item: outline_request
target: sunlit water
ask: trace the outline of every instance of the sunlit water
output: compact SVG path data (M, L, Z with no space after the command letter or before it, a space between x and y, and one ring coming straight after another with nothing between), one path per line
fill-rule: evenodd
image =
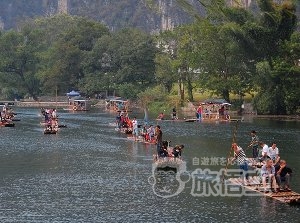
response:
M233 129L237 127L236 138L241 147L246 148L250 140L249 132L254 128L258 133L259 137L267 143L276 140L281 156L285 158L294 171L292 182L292 189L300 193L299 166L300 125L298 122L261 120L255 119L251 122L231 123L214 123L152 122L161 125L164 139L171 140L171 145L180 144L185 144L184 158L187 163L185 175L181 176L180 181L171 174L167 173L154 177L152 173L152 157L156 150L155 146L129 141L125 135L117 132L108 124L114 122L115 116L99 110L81 113L70 113L59 111L61 124L66 124L68 128L62 128L57 135L44 135L40 123L39 109L18 109L18 117L22 120L16 123L16 128L0 128L1 143L0 148L0 222L298 222L300 216L299 207L287 205L264 197L200 196L195 189L194 181L191 176L194 171L205 168L215 171L225 167L219 161L228 156L231 143L233 139ZM211 182L213 177L208 174L195 178L203 182ZM205 166L204 160L210 161ZM251 151L247 149L247 154L250 155ZM163 189L167 189L163 194Z

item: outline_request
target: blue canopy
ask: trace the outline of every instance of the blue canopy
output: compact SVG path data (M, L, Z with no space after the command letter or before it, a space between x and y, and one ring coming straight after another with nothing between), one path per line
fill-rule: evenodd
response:
M67 96L73 97L76 96L80 96L80 93L73 90L71 92L67 93Z

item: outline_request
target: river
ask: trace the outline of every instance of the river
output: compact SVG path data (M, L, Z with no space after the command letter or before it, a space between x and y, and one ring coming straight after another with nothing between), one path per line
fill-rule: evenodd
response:
M0 128L0 222L191 222L299 222L300 213L299 206L291 206L262 196L201 196L196 190L198 183L211 182L214 173L224 167L224 160L228 154L236 127L236 140L245 149L251 139L250 130L257 130L259 138L268 144L275 139L281 155L294 170L291 187L295 192L300 192L299 166L300 146L300 123L295 121L280 121L264 119L253 119L237 123L197 123L158 121L152 123L161 125L164 140L170 140L172 145L185 144L183 155L186 165L186 171L178 178L167 172L157 177L152 174L152 157L156 150L155 146L127 140L127 138L108 124L115 121L114 115L100 110L78 113L58 111L61 124L65 124L68 128L63 128L55 135L44 135L40 123L39 109L17 108L18 117L22 120L13 128ZM195 178L193 172L206 169L208 173L199 178ZM137 114L140 122L143 114ZM252 151L246 150L248 156Z

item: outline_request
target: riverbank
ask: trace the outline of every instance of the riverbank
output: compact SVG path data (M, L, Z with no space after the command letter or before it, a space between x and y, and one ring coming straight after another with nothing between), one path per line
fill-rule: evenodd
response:
M298 115L253 115L255 118L266 119L266 118L274 120L284 120L288 121L289 120L293 121L297 120L295 121L300 121L300 116Z
M69 104L67 103L69 102L16 102L15 105L17 107L27 107L44 108L67 108Z
M64 96L59 96L61 97L44 97L42 98L38 101L31 100L29 99L17 101L0 101L0 106L6 104L10 105L8 106L23 107L43 108L68 108L69 106L69 102L68 98ZM105 106L105 100L91 99L92 100L88 100L90 105L94 106L97 105L100 107L101 106Z
M3 104L7 103L12 106L18 107L22 107L45 108L68 108L69 104L68 101L61 100L59 101L36 101L29 100L25 101L4 101L0 102L0 105ZM229 111L229 116L234 117L239 116L247 118L252 117L250 118L269 119L277 120L294 121L300 121L300 115L266 115L248 114L238 115L237 111L231 110L233 111ZM195 116L196 109L190 102L187 106L180 108L179 112L182 117L186 118L194 118ZM92 106L98 108L105 107L105 100L101 99L96 99L98 100L91 100L91 102ZM133 109L138 110L143 110L140 108L136 107Z

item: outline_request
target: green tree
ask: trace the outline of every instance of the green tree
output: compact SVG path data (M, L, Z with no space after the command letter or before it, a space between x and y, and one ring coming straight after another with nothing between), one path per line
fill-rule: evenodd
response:
M115 64L120 66L117 68L116 79L118 84L123 83L132 83L139 89L144 89L154 84L155 82L154 76L155 68L155 64L154 62L155 58L156 48L153 40L151 36L138 30L132 29L126 29L121 31L114 34L113 40L115 44L113 47L114 48L113 53L113 57L119 59Z
M178 81L177 80L177 76L178 70L176 70L176 66L174 69L174 64L171 57L167 53L163 52L156 54L155 62L156 64L156 74L155 74L157 82L162 84L164 86L168 93L170 93L172 89L174 82Z
M188 26L179 27L179 29L176 29L177 34L178 38L177 53L177 62L179 66L179 74L180 80L182 80L186 87L188 95L188 100L190 101L194 101L193 94L193 90L195 86L193 86L197 77L195 72L194 71L198 68L196 62L197 41L196 38L197 29L194 28L198 28L192 25L186 25Z
M261 88L254 101L259 113L276 114L294 114L299 111L300 105L300 66L299 62L300 44L300 33L294 33L289 41L285 41L280 47L278 56L273 58L272 63L273 67L266 61L257 64L258 77L257 78L257 85Z
M201 88L209 90L215 94L221 96L228 101L230 101L229 94L232 93L239 93L246 92L249 88L250 83L248 78L250 71L247 65L248 57L243 53L245 53L239 45L235 37L232 33L240 30L240 25L233 22L227 22L223 24L214 24L209 21L204 19L190 26L194 26L190 30L191 35L186 35L186 44L186 48L183 55L185 59L189 64L189 68L199 73L199 75L192 73L195 81L196 77ZM185 41L181 40L181 45Z
M284 93L284 102L286 107L287 113L291 114L295 114L300 111L300 65L299 54L300 56L300 33L298 32L292 33L291 40L283 42L281 50L279 54L281 60L277 64L275 68L279 75L282 76L285 84L283 87Z
M251 71L255 70L254 65L244 48L240 47L240 40L239 35L243 36L243 26L249 21L253 21L251 14L245 10L227 7L224 1L215 0L217 1L200 1L205 6L207 11L207 18L199 18L192 24L183 26L175 29L173 33L173 38L174 44L172 58L179 71L178 76L179 83L183 82L187 90L189 100L193 101L193 90L196 86L196 82L202 89L209 90L213 93L221 96L229 101L229 93L242 94L251 90ZM168 46L171 41L164 43Z
M105 84L101 86L102 90L117 90L125 96L124 89L129 86L134 86L135 90L130 90L131 94L131 97L136 98L138 92L142 91L148 87L153 86L155 82L155 78L154 74L155 70L155 57L156 49L153 40L151 36L138 30L132 29L126 29L109 35L103 36L103 38L99 38L91 52L87 54L86 60L84 62L84 72L89 73L91 78L94 75L91 73L97 73L99 78L101 78Z
M185 83L191 83L190 74L191 72L189 64L189 59L191 60L193 58L188 58L187 54L191 55L187 51L192 49L188 45L185 40L185 32L187 29L187 27L181 27L176 29L173 31L166 31L161 33L158 37L158 44L160 52L157 56L157 70L156 77L160 84L161 84L170 92L172 87L175 82L178 82L178 90L180 98L180 103L182 106L185 99ZM193 102L192 90L192 86L188 84L189 94L189 99Z
M255 104L261 113L279 114L294 113L299 107L299 100L296 99L298 95L296 88L299 86L298 68L300 64L295 65L294 61L299 59L294 52L297 52L297 46L296 42L298 34L294 35L296 31L297 22L295 1L291 0L287 0L280 3L276 3L271 0L259 0L258 4L260 12L254 12L253 15L248 11L227 6L223 0L215 0L211 1L203 0L198 1L205 6L206 12L206 18L202 18L198 16L199 23L198 42L197 40L198 49L195 51L198 56L198 65L200 73L200 84L210 90L217 94L222 95L225 99L229 100L229 93L243 93L255 89L258 93L255 99ZM182 0L177 0L182 3L187 10L190 6L186 1ZM182 58L194 58L187 54ZM191 10L193 14L196 11Z
M41 55L42 60L41 67L38 74L43 84L43 93L55 92L57 88L59 93L65 93L72 89L77 89L82 86L83 90L90 94L92 89L86 85L91 82L91 72L86 73L84 72L85 62L89 56L89 52L93 50L94 46L98 39L105 35L109 34L108 30L103 24L80 17L63 15L57 15L57 16L46 18L40 18L34 21L33 26L37 26L45 32L50 34L45 41L49 46L48 50ZM68 29L62 28L64 27L68 27ZM85 75L87 75L86 80Z
M169 31L165 31L165 32L160 33L156 38L158 49L155 60L156 66L156 71L155 75L156 81L164 86L168 93L170 93L174 84L174 83L178 81L178 67L176 59L177 57L177 49L176 34L173 32Z
M258 28L260 35L254 35L253 30L251 32L251 37L255 43L262 41L264 44L255 44L260 61L257 64L257 84L259 93L255 99L255 105L260 113L277 114L295 113L300 102L296 98L299 94L293 92L299 86L299 64L294 62L298 56L293 52L299 52L299 47L297 44L299 33L296 32L297 19L295 14L296 8L292 1L286 1L281 4L276 4L269 0L261 0L259 5L263 15L259 19L259 23L260 27Z
M75 46L71 45L63 41L59 41L52 45L44 55L43 60L44 68L40 69L38 74L42 84L43 94L53 95L57 90L59 94L65 93L72 89L77 89L78 85L77 85L80 78L80 72L82 56L82 52Z

